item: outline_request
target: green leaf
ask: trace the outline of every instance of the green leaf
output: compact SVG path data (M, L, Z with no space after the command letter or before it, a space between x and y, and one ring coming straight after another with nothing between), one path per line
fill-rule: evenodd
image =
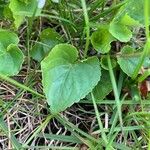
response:
M112 35L120 41L123 42L128 42L132 37L132 33L128 27L122 23L113 21L110 23L110 26L109 30Z
M47 56L51 49L56 45L63 42L62 38L61 37L54 29L48 28L44 30L41 33L40 38L40 42L39 42L35 44L30 52L30 54L32 57L34 59L40 62L45 56Z
M135 4L135 0L128 0L124 6L123 7L123 8L120 13L129 15L130 17L136 21L138 21L140 24L145 25L145 21L143 20L145 20L144 11L144 0L136 0L136 2ZM150 9L149 12L150 14Z
M16 44L16 46L19 42L19 40L18 36L14 33L6 30L0 29L0 41L4 47L5 48L6 48L11 44Z
M27 4L28 4L30 0L19 0L19 1L24 3Z
M99 61L96 57L92 57L82 61L78 61L78 52L76 48L71 45L67 44L60 44L55 46L46 58L41 62L42 74L42 81L43 83L44 91L48 100L48 104L52 107L51 108L52 113L57 113L63 111L68 107L69 107L74 103L85 97L97 84L100 79L101 73L101 71Z
M32 0L25 2L23 2L19 0L11 0L9 6L9 7L11 10L13 14L14 20L15 20L14 23L17 29L21 24L22 24L25 18L25 16L31 17L35 14L37 17L40 13L41 11L42 10L37 8L38 2L37 0Z
M118 16L120 16L120 14L118 14L117 18L116 18L110 23L110 27L109 30L112 35L116 38L122 42L128 42L132 37L132 30L131 32L132 27L139 26L139 23L133 19L128 15L126 13L122 18L121 16L118 20Z
M9 5L6 5L4 8L3 13L4 17L9 20L13 21L13 16L12 12L9 7Z
M19 49L17 45L19 41L19 40L16 34L13 33L5 30L0 30L0 65L1 63L0 68L0 73L4 74L5 75L10 76L18 74L18 73L21 68L24 58L23 54L20 49Z
M138 51L136 52L133 48L129 46L126 46L122 48L121 52L121 56L119 57L118 58L118 63L123 71L124 72L129 76L132 77L134 71L139 62L140 58L140 55L137 53L139 53ZM150 61L148 57L146 57L144 62L144 66L148 66L150 62Z
M91 39L92 44L95 49L99 52L105 54L103 53L108 53L110 51L111 47L111 45L110 45L112 41L115 41L115 39L110 33L108 29L109 29L109 26L105 25L105 26L98 27L100 28L92 34Z
M128 46L126 46L122 48L121 51L121 55L125 55L124 56L118 57L118 63L123 71L129 76L131 77L138 63L139 59L140 58L134 54L135 52L135 51L132 47ZM135 55L135 57L133 56Z
M102 56L100 62L101 65L103 69L108 70L109 70L107 58L106 56ZM116 59L112 58L111 61L113 69L114 68L118 65L117 64Z
M99 81L97 86L93 89L93 93L96 100L97 101L103 100L112 90L112 84L110 78L109 72L105 70L103 70L102 73L101 80Z
M125 25L128 26L139 26L140 25L139 22L131 18L129 15L126 14L121 18L120 23Z
M127 0L125 4L121 7L119 11L116 15L113 20L110 24L110 26L109 30L112 35L116 38L122 42L127 42L131 39L132 35L132 30L131 32L132 27L144 25L145 23L144 18L145 20L144 13L144 0L137 0L135 4L135 0ZM150 9L149 12L150 14ZM150 20L150 18L148 19ZM148 22L150 23L150 21Z

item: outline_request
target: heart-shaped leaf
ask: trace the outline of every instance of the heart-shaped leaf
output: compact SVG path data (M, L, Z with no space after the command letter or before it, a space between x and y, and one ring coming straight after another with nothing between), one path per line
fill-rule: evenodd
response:
M48 28L44 30L43 30L40 35L40 42L38 42L35 44L30 52L31 55L33 59L34 59L40 62L44 57L48 55L49 51L56 45L63 42L62 38L61 37L54 29Z
M128 42L132 37L132 30L131 32L132 27L140 26L140 23L145 22L143 21L144 17L144 1L142 0L138 0L138 2L136 2L136 5L134 0L127 0L125 4L125 5L122 6L119 11L114 18L110 24L110 26L109 30L112 35L116 38L122 42ZM137 15L138 14L140 15Z
M128 42L132 37L132 33L130 29L125 25L119 22L112 21L110 24L110 29L109 30L112 35L120 41L123 42Z
M128 15L126 14L122 15L122 14L120 11L117 16L113 20L110 24L109 32L116 38L122 42L127 42L132 38L132 34L131 27L139 26L139 23L133 19ZM121 17L118 17L119 16Z
M17 43L18 45L19 40L16 34L13 33L5 30L0 30L0 65L1 63L0 68L0 73L4 74L5 75L10 76L18 74L19 71L22 65L24 58L22 51L18 48Z
M38 16L40 13L41 11L42 10L37 7L38 5L38 1L36 0L25 1L19 0L11 0L9 6L9 7L11 10L13 14L14 20L15 20L14 23L17 29L23 22L25 17L25 16L32 17L34 15Z
M94 48L99 52L105 54L103 53L108 53L110 51L111 47L111 45L110 45L112 41L115 41L115 39L110 33L108 29L109 29L109 26L105 25L106 26L100 26L98 30L93 33L91 37L91 41Z
M41 63L43 83L44 91L48 100L48 103L51 107L51 112L53 113L57 113L63 111L74 103L85 97L97 84L100 79L101 73L101 71L99 61L96 57L92 57L87 59L83 61L79 61L77 60L78 56L78 52L76 48L68 44L60 44L56 46L55 46L49 54Z

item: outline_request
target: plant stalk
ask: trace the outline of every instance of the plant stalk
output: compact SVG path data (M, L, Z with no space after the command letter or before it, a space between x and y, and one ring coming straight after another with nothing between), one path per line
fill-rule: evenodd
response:
M84 58L88 57L87 56L87 54L90 42L90 31L89 18L88 14L85 0L81 0L83 12L84 14L85 23L86 37L86 43L84 53Z

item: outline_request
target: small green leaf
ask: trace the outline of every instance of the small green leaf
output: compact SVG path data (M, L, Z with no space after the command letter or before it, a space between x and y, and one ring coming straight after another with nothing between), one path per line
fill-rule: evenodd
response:
M63 111L68 107L69 107L74 103L85 97L97 84L100 79L101 73L101 71L99 61L96 57L92 57L87 59L83 61L78 61L78 52L76 48L71 45L67 44L60 44L55 46L46 58L41 62L42 74L42 81L43 83L44 91L48 100L48 103L51 107L51 112L53 113L57 113Z
M108 53L110 51L111 47L111 45L110 45L112 41L115 41L115 39L110 33L108 29L109 29L109 26L105 25L105 26L98 27L100 28L92 34L91 39L92 44L95 49L99 52L105 54L103 53Z
M118 63L123 71L124 72L129 76L132 77L134 71L139 62L140 59L140 55L138 55L138 51L137 53L133 48L129 46L126 46L122 48L121 52L121 56L119 57L118 58ZM150 58L146 57L143 65L145 66L149 65L150 60L148 59Z
M35 44L30 52L30 54L32 57L34 59L40 62L45 56L47 56L51 49L56 45L63 42L62 38L61 37L54 29L48 28L44 30L41 33L40 38L40 42L39 42Z
M36 0L32 0L25 2L18 0L11 0L9 6L9 7L11 10L13 14L14 20L15 20L14 22L17 29L23 22L25 18L25 16L32 17L34 14L34 12L37 17L40 13L41 11L42 10L37 8L38 4L38 1Z
M24 58L22 51L18 48L17 43L18 45L19 40L16 34L13 33L5 30L0 30L0 65L1 63L0 68L0 73L4 74L5 75L10 76L18 74L18 73L21 68Z
M101 80L99 81L97 86L93 89L93 93L96 100L97 101L103 100L112 90L112 84L110 78L109 72L105 70L103 70L102 73Z
M120 41L123 42L128 42L132 37L132 33L128 27L122 23L113 21L110 23L110 26L109 30L112 35Z
M110 24L110 26L109 30L112 35L116 38L122 42L127 42L131 39L132 35L132 30L131 32L132 27L140 26L140 24L144 24L144 0L139 0L135 2L134 0L127 0L125 4L125 5L122 6L116 15L113 20Z

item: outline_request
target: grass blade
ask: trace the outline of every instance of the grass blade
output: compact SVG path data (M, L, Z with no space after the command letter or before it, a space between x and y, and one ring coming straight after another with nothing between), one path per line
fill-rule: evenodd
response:
M8 138L10 134L10 139L9 139L16 150L21 150L22 148L21 144L20 144L13 134L9 133L7 126L7 125L3 119L2 115L1 117L0 115L0 127L2 130L7 136Z

